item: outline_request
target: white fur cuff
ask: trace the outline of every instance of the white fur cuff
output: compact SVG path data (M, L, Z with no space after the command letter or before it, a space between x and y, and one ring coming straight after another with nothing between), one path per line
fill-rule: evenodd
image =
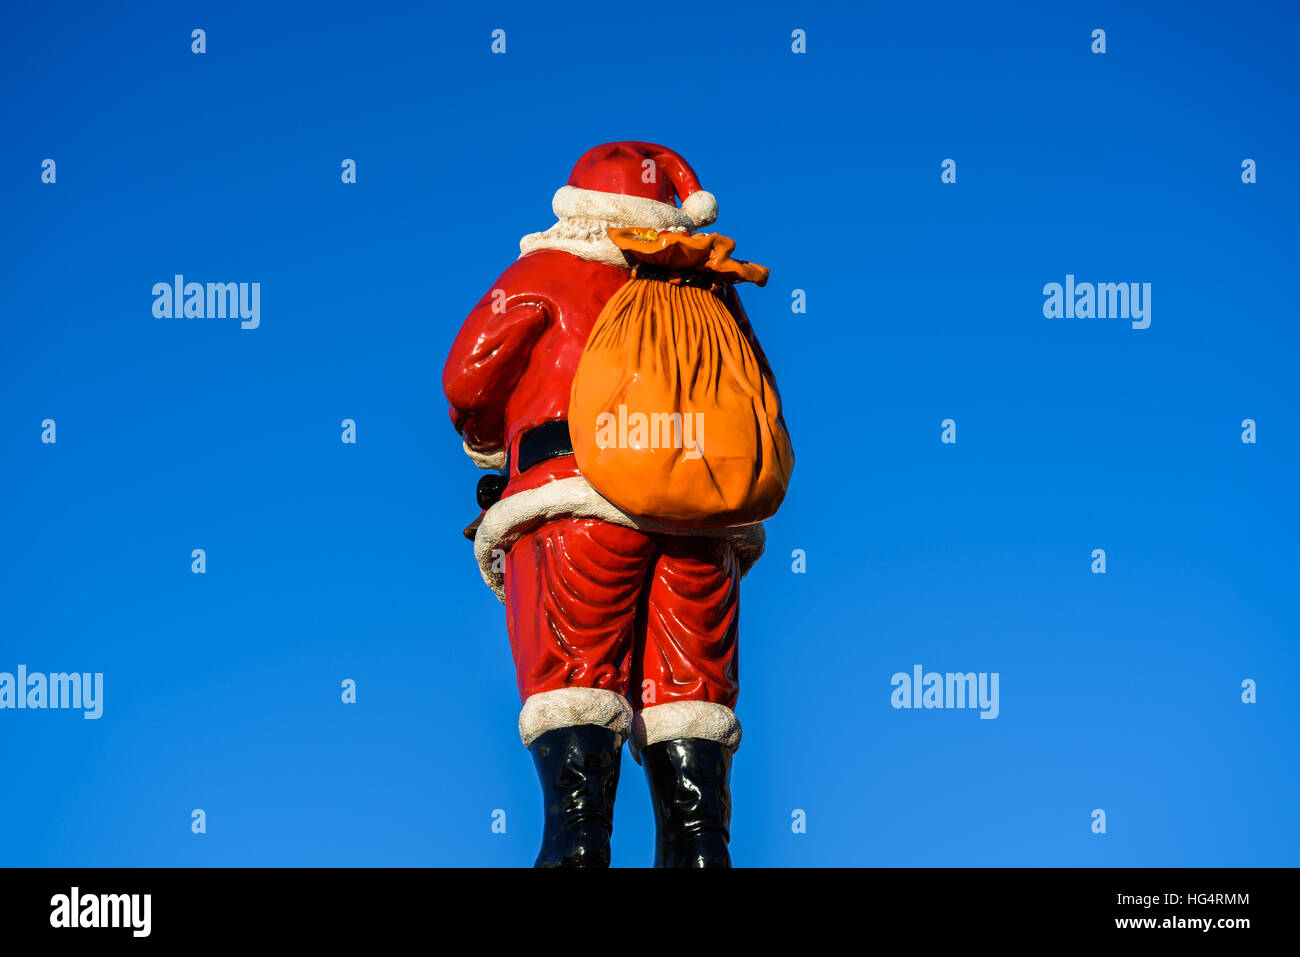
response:
M631 707L624 696L608 690L578 687L569 687L532 695L527 698L520 713L518 724L521 741L528 748L542 734L559 728L590 724L608 728L616 733L619 748L628 737L632 722Z
M506 453L504 449L488 453L479 452L471 448L467 443L463 441L463 449L466 455L471 458L475 465L481 469L490 470L501 470L505 464Z
M703 701L677 701L646 707L636 716L632 727L631 750L639 764L639 751L648 745L678 738L697 738L721 743L733 752L738 748L741 738L741 726L733 711L724 705Z

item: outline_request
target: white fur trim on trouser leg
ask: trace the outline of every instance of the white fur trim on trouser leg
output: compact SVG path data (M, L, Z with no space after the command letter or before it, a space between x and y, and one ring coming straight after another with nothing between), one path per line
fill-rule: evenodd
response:
M565 517L590 517L650 533L716 539L730 545L735 553L741 576L745 575L763 553L765 538L763 523L721 528L683 528L636 517L619 508L599 494L581 475L558 480L504 497L487 510L476 532L474 549L483 579L501 601L505 602L503 562L496 560L511 548L520 537L544 523Z
M504 449L486 453L477 451L471 448L466 441L462 442L464 452L480 469L491 470L500 470L505 466L506 453Z
M676 701L645 707L635 718L632 728L631 749L639 763L639 751L645 747L663 741L681 738L696 738L719 742L734 752L738 748L741 737L741 726L733 711L723 705L705 701Z
M523 705L518 722L520 737L525 747L530 747L534 740L546 732L560 728L589 724L605 727L616 733L619 747L628 738L632 722L632 710L624 696L608 690L579 687L567 687L529 696Z

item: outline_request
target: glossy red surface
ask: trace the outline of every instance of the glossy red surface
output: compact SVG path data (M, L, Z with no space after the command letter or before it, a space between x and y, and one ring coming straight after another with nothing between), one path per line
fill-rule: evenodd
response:
M547 421L567 418L572 380L592 326L607 299L627 280L628 270L579 258L557 250L541 250L516 261L500 276L468 316L454 342L444 368L443 383L453 424L475 450L489 452L502 449L526 430ZM536 468L529 473L530 482L545 480ZM570 466L566 474L577 475L576 467ZM554 467L543 471L556 478Z

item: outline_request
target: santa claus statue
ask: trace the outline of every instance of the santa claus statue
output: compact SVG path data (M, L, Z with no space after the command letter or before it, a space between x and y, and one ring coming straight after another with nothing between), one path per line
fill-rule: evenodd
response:
M521 238L521 256L502 273L465 320L447 359L442 382L465 453L490 473L478 483L479 518L468 529L483 578L503 603L521 700L518 733L534 759L545 802L545 827L537 866L609 866L614 802L624 741L648 777L657 827L656 867L729 867L730 766L742 734L737 715L739 582L763 551L763 525L783 497L794 461L773 377L734 288L738 282L765 283L767 269L729 257L735 243L721 235L697 233L717 217L717 204L685 161L669 148L641 142L617 142L586 151L552 201L556 224Z

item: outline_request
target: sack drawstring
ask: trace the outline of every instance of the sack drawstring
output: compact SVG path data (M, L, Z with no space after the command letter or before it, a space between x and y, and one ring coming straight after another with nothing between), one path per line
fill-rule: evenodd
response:
M685 270L673 269L651 263L637 262L632 266L630 279L635 280L647 280L663 282L675 285L682 285L698 287L716 295L720 295L724 287L729 284L710 274Z

